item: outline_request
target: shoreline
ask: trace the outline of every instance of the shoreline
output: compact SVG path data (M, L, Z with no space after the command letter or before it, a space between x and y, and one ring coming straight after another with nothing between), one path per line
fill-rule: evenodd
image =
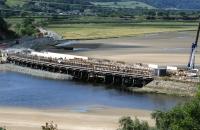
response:
M196 83L190 83L179 81L168 80L160 78L156 78L156 79L145 86L141 88L137 88L133 87L123 89L123 91L126 91L130 93L148 93L161 94L177 96L186 97L191 97L195 96L196 92L198 88ZM20 73L38 77L43 78L57 80L72 80L73 78L72 76L65 74L56 73L45 71L23 67L11 64L0 64L0 72L3 71L8 71Z
M135 109L115 108L104 107L96 108L92 108L87 112L83 112L85 113L71 111L71 110L67 108L55 109L37 109L21 108L1 107L0 105L0 125L2 126L6 126L7 129L12 130L41 130L41 126L46 124L44 123L47 122L53 121L58 125L58 129L65 130L99 130L116 130L119 126L118 122L121 117L126 116L131 116L133 120L136 116L139 120L147 121L151 127L155 125L155 121L151 118L151 112L153 111Z
M29 75L38 77L43 78L49 79L60 80L71 80L72 78L72 76L65 74L56 73L45 71L40 70L36 69L26 68L28 67L23 67L11 64L0 64L0 71L8 71L20 73Z
M174 80L169 80L171 79L166 80L165 78L157 78L152 81L152 82L141 88L129 88L130 90L131 91L139 93L145 93L162 94L182 97L193 97L195 96L197 91L198 91L197 83L189 82L180 81Z

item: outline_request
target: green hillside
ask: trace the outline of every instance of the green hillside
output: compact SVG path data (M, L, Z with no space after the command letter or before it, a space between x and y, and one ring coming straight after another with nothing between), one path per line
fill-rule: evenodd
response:
M24 4L24 0L6 0L6 5L10 6L8 7L17 6L22 6Z
M130 8L134 9L138 7L146 8L151 9L157 8L160 9L191 9L200 10L200 0L34 0L32 1L47 2L64 3L71 4L75 4L88 5L91 3L94 5L104 6L108 7L119 8ZM26 3L31 0L0 0L0 4L1 6L3 2L6 1L6 5L11 6L9 7L20 5L18 6L22 6L25 2ZM53 4L56 6L57 6L57 4Z
M104 6L114 8L132 8L130 9L140 8L155 9L154 7L149 5L142 2L130 1L121 1L117 2L90 2L93 4L97 6Z
M200 10L200 0L134 0L139 2L143 2L147 4L148 4L157 8L164 9L191 9Z

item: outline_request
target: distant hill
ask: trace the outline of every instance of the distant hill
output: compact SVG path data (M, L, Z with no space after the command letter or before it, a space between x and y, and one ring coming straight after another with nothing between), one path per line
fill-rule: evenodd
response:
M6 0L5 4L10 7L15 6L21 6L25 3L24 0Z
M157 7L155 8L166 9L196 9L200 10L200 0L134 0L136 1L143 2L152 6Z
M134 9L139 8L154 9L156 8L143 2L133 1L116 1L114 2L90 2L93 4L97 6L101 6L115 8L129 8Z
M91 4L97 6L97 5L115 8L133 8L131 9L138 8L143 8L152 9L156 8L161 9L180 9L184 10L189 9L195 9L200 10L200 0L32 0L35 4L35 1L46 2L64 3L71 4L80 4L84 6L85 5L89 5ZM0 7L10 6L8 7L17 6L21 6L25 4L30 3L31 0L4 0L0 0ZM55 6L57 9L60 8L61 5L59 6L58 7L56 3ZM64 6L64 4L62 8L66 8ZM51 7L53 7L52 5L51 3Z
M104 5L109 5L111 1L112 2L114 3L117 2L120 4L120 2L125 2L130 1L128 2L132 1L131 2L135 1L140 2L145 4L137 4L139 5L137 6L143 7L143 5L145 5L145 7L153 7L161 9L196 9L200 10L200 0L91 0L89 1L105 2L101 4ZM113 4L112 6L114 6Z

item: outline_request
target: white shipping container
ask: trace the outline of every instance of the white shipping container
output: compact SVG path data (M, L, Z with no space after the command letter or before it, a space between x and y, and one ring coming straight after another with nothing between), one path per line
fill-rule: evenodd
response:
M167 66L167 70L173 71L177 71L179 69L177 67L171 66Z
M154 64L148 64L148 67L152 69L158 69L158 65Z

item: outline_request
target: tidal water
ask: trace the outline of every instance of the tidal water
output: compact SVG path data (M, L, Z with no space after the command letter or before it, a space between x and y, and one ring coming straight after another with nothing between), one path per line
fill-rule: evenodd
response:
M73 81L65 81L44 79L27 75L11 72L0 72L0 106L13 107L18 107L41 108L58 108L75 107L79 107L83 108L93 106L102 106L122 108L132 108L152 110L159 109L168 109L172 107L181 102L185 101L185 98L178 97L172 96L161 95L151 94L130 94L113 89L107 89L105 86L80 83Z

